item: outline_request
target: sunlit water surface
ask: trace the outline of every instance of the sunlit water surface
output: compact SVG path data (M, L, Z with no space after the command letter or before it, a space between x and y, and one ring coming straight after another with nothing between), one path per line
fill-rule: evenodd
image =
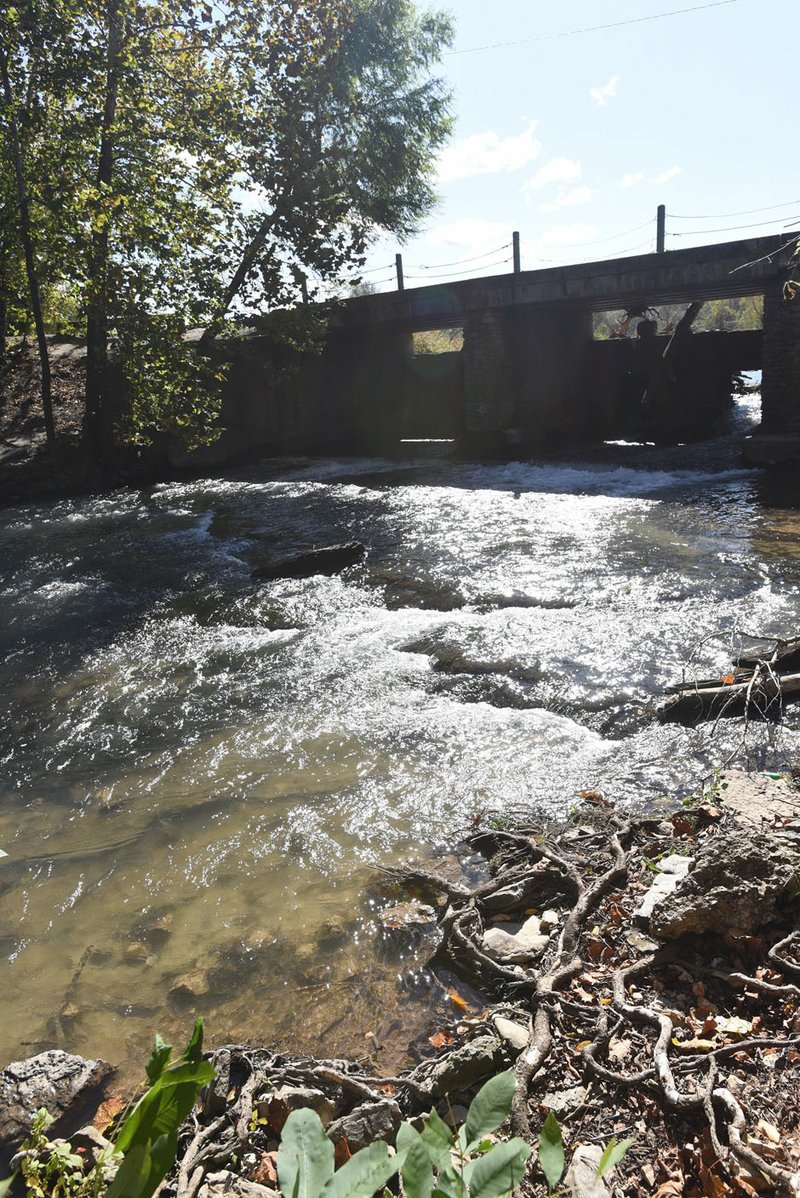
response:
M563 813L584 787L600 788L626 807L693 790L737 744L739 724L691 729L656 722L652 708L696 644L717 629L797 633L800 516L792 505L767 499L758 473L738 468L734 440L686 451L636 452L629 461L494 465L376 461L268 463L222 478L14 508L1 512L3 725L0 890L0 1062L51 1044L112 1059L134 1073L153 1031L180 1038L195 1012L204 1014L212 1042L257 1040L296 1050L372 1054L378 1064L398 1060L444 994L404 961L377 950L367 887L378 865L437 850L480 811ZM253 567L297 550L353 538L369 546L365 564L340 577L258 583ZM796 763L800 725L791 710L784 728L752 728L745 760L761 769ZM724 643L709 641L698 655L699 670L723 671L730 659Z

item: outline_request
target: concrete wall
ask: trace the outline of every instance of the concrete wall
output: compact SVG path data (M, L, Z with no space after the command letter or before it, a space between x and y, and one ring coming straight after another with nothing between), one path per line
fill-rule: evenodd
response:
M762 430L767 434L790 433L794 435L800 434L800 299L788 300L783 297L782 285L778 282L772 285L764 294L764 338L762 394Z

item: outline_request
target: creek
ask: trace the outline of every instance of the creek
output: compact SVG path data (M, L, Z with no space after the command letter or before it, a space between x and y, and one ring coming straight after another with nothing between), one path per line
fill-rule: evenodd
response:
M481 465L429 460L271 461L217 478L9 508L0 513L3 624L0 633L0 849L0 1064L52 1044L112 1060L137 1078L153 1031L181 1040L195 1011L205 1016L210 1043L262 1041L296 1052L372 1054L384 1069L396 1063L446 1005L447 992L416 963L380 949L374 928L375 866L445 851L455 831L486 815L563 814L585 788L602 790L624 808L692 792L739 745L740 721L688 728L657 723L653 707L696 645L715 631L799 633L800 513L792 500L773 494L759 473L738 466L738 439L754 413L740 402L734 427L715 441L681 450L612 449L586 460ZM295 551L353 539L369 547L366 561L343 576L257 583L251 570ZM800 760L799 708L788 708L784 725L753 725L736 761L760 769L787 769ZM727 672L731 647L707 640L696 657L698 671Z

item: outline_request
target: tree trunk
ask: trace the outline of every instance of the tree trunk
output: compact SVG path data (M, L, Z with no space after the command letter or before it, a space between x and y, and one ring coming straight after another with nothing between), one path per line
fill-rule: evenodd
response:
M92 461L101 462L109 445L111 430L108 409L108 306L109 230L108 219L103 219L92 236L89 266L89 296L87 306L87 344L84 436ZM109 0L107 9L106 81L96 182L100 205L112 182L114 165L114 133L119 87L119 67L123 38L123 0Z
M4 48L0 47L0 73L5 104L8 110L8 141L16 185L20 233L23 246L29 294L36 332L41 374L41 393L47 443L50 448L55 444L55 434L52 407L51 373L36 266L27 187L23 164L21 147L13 107L13 96L8 69L8 59ZM5 343L5 329L3 329L3 346Z
M201 335L199 346L203 348L209 345L220 329L231 304L243 285L269 233L273 218L268 214L247 247L240 263L231 280L213 317Z

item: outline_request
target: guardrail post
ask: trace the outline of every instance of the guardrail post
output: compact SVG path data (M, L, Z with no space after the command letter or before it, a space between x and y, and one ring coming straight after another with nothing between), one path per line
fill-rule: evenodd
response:
M520 235L518 231L514 231L512 235L513 251L513 273L517 274L521 273Z
M658 206L657 213L657 224L656 253L665 253L665 229L666 209L664 204Z
M398 291L404 291L404 281L403 268L402 255L397 252L395 260L397 279L397 285Z

